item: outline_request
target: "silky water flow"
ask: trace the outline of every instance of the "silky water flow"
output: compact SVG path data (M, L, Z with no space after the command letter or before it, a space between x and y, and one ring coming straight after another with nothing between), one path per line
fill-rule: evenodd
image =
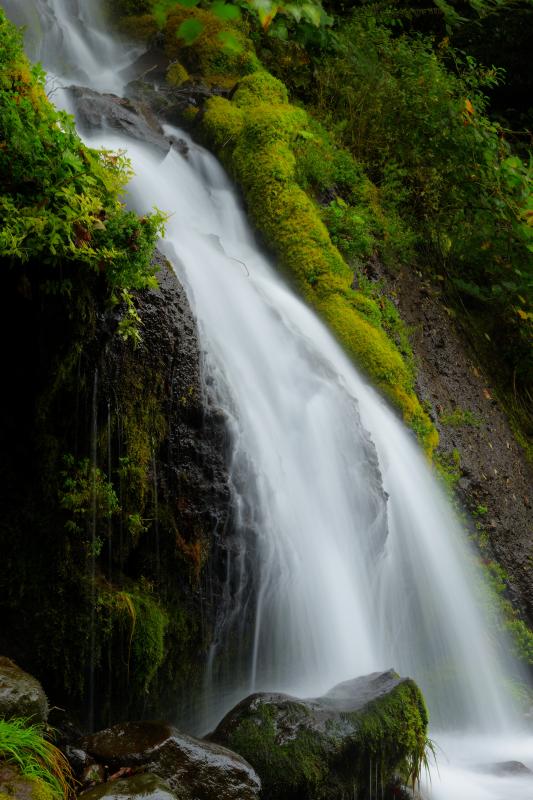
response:
M253 690L279 690L301 696L319 696L340 681L390 667L417 680L427 699L438 762L422 785L423 797L433 800L533 800L533 780L522 776L496 776L486 765L518 759L533 769L533 736L516 714L507 691L518 667L504 657L506 645L484 614L488 593L462 530L411 433L361 376L320 321L286 285L256 243L231 184L216 159L179 130L167 127L166 132L188 142L188 155L173 150L158 158L149 147L105 131L94 131L89 143L128 151L136 174L128 189L127 202L143 214L155 206L171 213L162 247L187 290L199 327L206 392L224 415L231 444L229 463L237 530L229 558L227 596L207 665L203 703L197 710L196 727L212 727L230 706ZM110 37L97 0L5 0L1 3L16 24L25 24L27 50L52 73L49 84L55 102L66 102L61 87L74 82L100 91L123 92L122 70L139 55L139 49Z

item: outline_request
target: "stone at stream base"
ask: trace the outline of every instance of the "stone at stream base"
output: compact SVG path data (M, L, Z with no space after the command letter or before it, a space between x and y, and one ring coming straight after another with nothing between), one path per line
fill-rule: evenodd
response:
M512 775L516 775L531 776L533 773L528 767L521 762L517 761L508 761L504 762L497 762L493 764L482 765L482 770L488 773L501 776Z
M11 764L0 762L0 800L31 800L54 800L54 796L52 791L47 784L36 778L30 778L22 776L17 767Z
M260 789L260 781L253 769L241 756L216 744L199 740L181 733L168 724L160 722L130 722L93 734L84 740L83 747L90 755L113 770L123 767L144 766L145 770L164 779L177 800L258 800Z
M167 783L157 776L149 773L144 773L126 778L108 782L82 793L79 797L84 800L179 800L178 796L171 792Z
M421 691L412 680L398 677L392 670L384 673L376 673L339 684L323 697L305 700L280 694L261 693L252 695L241 702L225 717L209 738L241 754L255 768L262 782L264 800L340 800L346 798L381 797L394 780L396 774L407 774L411 759L420 760L425 748L428 717Z
M21 669L7 657L0 656L0 718L9 719L17 717L25 718L34 723L45 723L48 716L48 702L44 691L39 681Z

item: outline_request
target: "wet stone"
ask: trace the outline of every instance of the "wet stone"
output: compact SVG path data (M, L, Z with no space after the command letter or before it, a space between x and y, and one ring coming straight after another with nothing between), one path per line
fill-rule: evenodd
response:
M168 724L160 722L139 722L121 724L89 736L84 742L84 749L100 762L112 769L128 766L143 766L147 771L164 779L179 800L255 800L259 797L260 781L253 769L242 757L220 745L199 740L180 732Z
M7 657L0 656L0 717L6 719L18 717L26 718L35 723L42 723L46 721L48 716L48 702L42 686L38 680L21 669Z
M145 773L126 778L108 782L82 793L79 797L85 800L181 800L171 792L167 784L156 775Z
M533 772L525 765L521 762L512 760L511 761L501 762L495 762L497 763L482 766L483 771L496 775L502 776L515 775L515 776L522 775L526 776L529 775L533 775Z

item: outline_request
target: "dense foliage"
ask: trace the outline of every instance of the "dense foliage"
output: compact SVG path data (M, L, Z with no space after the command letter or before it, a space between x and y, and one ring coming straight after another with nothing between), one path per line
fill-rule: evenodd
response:
M30 66L22 51L21 35L0 10L0 180L2 187L0 197L0 256L10 259L11 263L32 262L63 268L55 288L68 293L70 286L69 274L64 268L69 264L84 265L97 274L103 274L111 293L121 295L123 291L148 285L152 281L151 259L155 243L162 229L163 216L158 212L142 218L124 208L119 198L131 173L128 163L123 154L94 150L85 146L77 135L72 117L56 110L46 97L44 73L39 66Z

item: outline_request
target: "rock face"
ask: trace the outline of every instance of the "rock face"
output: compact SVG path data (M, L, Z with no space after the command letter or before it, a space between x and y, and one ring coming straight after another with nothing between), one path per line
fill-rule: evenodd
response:
M201 373L201 355L195 323L184 289L164 258L157 257L158 286L136 293L134 302L141 321L142 342L125 341L117 330L126 309L105 303L98 276L72 273L73 296L86 298L86 317L76 317L62 298L42 291L38 273L30 264L25 276L8 273L0 320L3 335L12 341L4 366L14 381L0 399L0 443L3 455L0 465L0 543L6 564L0 575L0 651L24 664L45 685L55 704L75 711L80 724L99 728L125 718L157 717L164 713L183 719L201 687L203 662L211 639L224 585L226 536L230 514L230 493L224 460L225 436L221 419L206 399ZM90 516L91 458L100 493L93 521L97 544L92 587L91 534L85 522ZM87 703L89 685L93 687L93 703ZM96 594L96 616L91 612Z
M389 276L379 264L377 277L385 277L391 294L396 298L401 316L412 332L412 343L418 366L418 393L438 411L435 422L439 431L441 446L446 452L455 452L459 455L461 475L457 489L462 503L474 514L488 541L489 551L509 575L509 593L516 606L533 626L533 520L532 469L515 438L505 414L498 401L489 374L481 367L480 356L468 344L467 336L447 313L447 301L438 289L423 283L414 270L408 268Z
M123 779L108 782L83 793L79 796L85 800L179 800L176 795L171 792L167 784L155 775L149 774L140 774Z
M111 94L102 94L85 87L73 86L68 89L69 96L75 107L77 124L81 130L90 132L102 128L121 135L125 135L149 145L164 155L170 149L170 145L155 117L148 111L147 107L142 108L131 101Z
M242 701L225 717L210 738L240 753L251 763L261 778L265 800L299 800L303 798L310 800L365 797L374 790L376 795L391 782L396 772L409 772L408 764L419 760L423 754L426 740L427 714L421 693L412 680L398 677L393 671L376 673L340 684L321 698L304 700L281 694L254 694Z
M12 661L8 658L0 656L0 717L7 719L18 717L28 718L35 723L45 723L48 716L48 702L42 686L37 679L22 670Z
M216 744L199 740L181 733L166 723L155 722L124 723L92 735L84 741L84 748L96 759L113 769L128 766L143 766L146 770L164 780L179 800L254 800L259 797L260 781L253 769L242 757ZM99 795L90 793L91 800L116 796L109 794Z

